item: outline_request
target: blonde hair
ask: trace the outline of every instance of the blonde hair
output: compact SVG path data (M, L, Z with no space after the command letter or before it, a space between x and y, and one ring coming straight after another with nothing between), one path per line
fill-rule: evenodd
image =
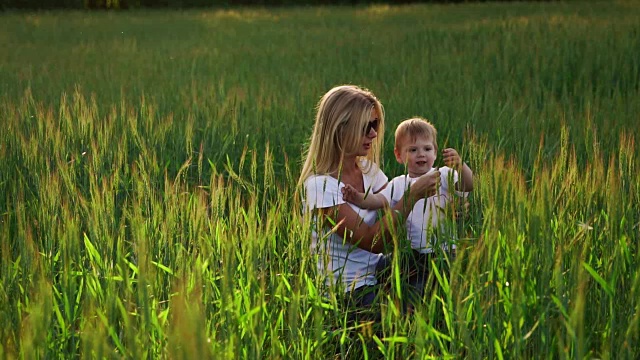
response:
M325 94L318 103L315 124L305 154L306 159L303 165L298 185L303 185L304 181L313 174L319 174L326 175L339 173L345 156L350 156L357 153L361 147L364 131L369 123L372 110L376 110L378 117L378 123L377 138L372 144L371 150L366 157L369 161L369 167L361 169L366 173L371 169L371 163L379 163L384 134L384 112L381 104L374 94L367 90L354 85L344 85L334 87Z
M428 120L419 117L415 117L402 121L397 127L395 133L395 148L399 151L408 138L413 142L419 137L424 137L432 141L437 153L438 146L437 143L437 130Z

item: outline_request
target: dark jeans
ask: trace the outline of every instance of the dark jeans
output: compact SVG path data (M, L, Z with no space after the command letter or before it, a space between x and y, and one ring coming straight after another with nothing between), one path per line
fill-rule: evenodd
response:
M382 257L376 266L376 277L378 281L378 285L365 285L346 293L345 296L345 305L349 313L348 318L352 321L375 321L377 322L381 320L381 314L378 296L384 285L383 279L384 273L391 266L387 257Z
M399 263L403 303L402 310L406 312L409 305L416 305L423 301L425 294L430 294L437 289L438 280L432 270L434 264L441 277L449 278L450 263L456 258L456 250L447 251L437 251L426 255L413 250L402 256ZM376 277L379 285L366 285L345 293L345 303L350 321L381 321L381 315L378 296L380 292L391 291L392 253L381 258L376 267Z
M426 294L430 294L437 289L438 280L433 270L434 265L439 274L442 278L449 278L450 272L450 265L456 257L456 251L453 249L447 252L442 251L425 254L413 251L411 260L413 263L415 271L410 271L407 281L409 286L409 301L415 304L423 300Z
M436 288L438 281L432 269L434 264L441 276L448 278L450 265L456 257L455 249L448 251L438 251L431 253L425 254L412 250L408 253L403 254L399 260L400 274L403 303L402 309L406 311L408 304L416 305L422 301L426 294L432 293ZM387 289L391 283L392 267L392 255L390 254L382 258L378 264L376 275L378 282L383 289Z

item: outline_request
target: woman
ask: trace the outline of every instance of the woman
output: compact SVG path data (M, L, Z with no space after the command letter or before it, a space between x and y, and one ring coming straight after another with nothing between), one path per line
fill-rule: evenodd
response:
M378 167L380 152L383 147L384 115L382 105L370 91L351 85L336 86L326 93L319 102L316 117L299 183L304 189L304 199L305 211L313 216L316 226L311 234L313 247L318 256L318 270L326 276L328 286L343 286L357 307L371 305L376 293L375 288L376 282L375 271L382 252L389 251L392 244L390 232L394 224L402 224L417 200L435 194L440 174L436 171L420 178L396 205L380 210L366 210L344 201L340 190L348 183L359 191L377 193L386 186L388 178ZM379 211L384 215L377 217Z

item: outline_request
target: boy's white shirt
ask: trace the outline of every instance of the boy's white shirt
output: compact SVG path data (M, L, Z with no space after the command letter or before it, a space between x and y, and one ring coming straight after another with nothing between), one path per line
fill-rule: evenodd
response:
M429 237L429 231L433 234L446 234L444 215L443 211L450 200L452 195L455 194L462 197L466 197L468 193L457 191L454 188L450 189L449 185L455 185L458 181L458 172L448 167L441 167L439 170L441 175L440 184L436 194L428 198L417 201L407 218L406 222L407 234L408 238L411 242L411 247L421 253L430 253L434 251L431 242L435 240L435 236ZM390 206L394 206L404 195L409 186L415 182L418 178L413 178L408 175L401 175L391 180L385 189L380 192L387 200ZM439 241L454 240L451 236L446 236L451 239L439 239ZM455 249L455 244L451 242L451 248ZM443 248L450 244L444 243ZM452 175L452 179L448 178Z
M375 268L381 256L359 248L352 244L344 241L343 237L335 233L329 233L330 229L322 228L323 233L320 239L314 225L312 232L312 246L318 255L318 271L324 275L334 275L326 280L335 284L341 279L345 286L345 291L350 291L365 285L373 285L377 283L375 276ZM304 182L305 192L305 211L332 207L346 203L341 191L345 184L328 175L312 175ZM363 174L363 178L365 191L378 192L389 180L374 162L368 174ZM349 202L350 207L369 225L373 225L377 218L377 210L362 209ZM366 165L366 160L363 160L362 166Z

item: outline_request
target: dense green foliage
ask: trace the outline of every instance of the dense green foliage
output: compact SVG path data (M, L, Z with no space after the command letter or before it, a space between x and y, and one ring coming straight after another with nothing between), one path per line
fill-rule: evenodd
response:
M0 14L0 48L12 50L0 52L0 314L0 357L151 357L196 358L201 357L284 358L375 357L638 358L640 337L640 166L636 151L640 103L640 7L634 1L607 3L548 3L292 8L270 9L165 11L12 13ZM419 114L438 126L440 147L458 147L477 175L468 218L460 224L461 250L450 274L412 315L404 316L395 309L396 291L382 299L383 324L354 329L345 324L337 294L324 298L309 247L309 224L301 217L296 188L302 150L311 130L315 103L332 85L354 83L373 89L385 106L387 121L384 168L389 176L404 171L391 157L393 127L402 119Z

